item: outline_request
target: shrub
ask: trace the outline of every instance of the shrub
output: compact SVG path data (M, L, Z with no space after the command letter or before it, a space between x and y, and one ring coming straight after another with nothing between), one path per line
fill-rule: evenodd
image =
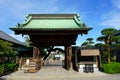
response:
M14 63L6 63L4 64L0 64L0 76L13 72L17 69L17 65ZM4 68L3 69L3 67L4 67Z
M1 63L0 65L0 75L2 75L2 71L4 71L2 69L3 65Z
M102 67L102 71L106 73L111 74L120 73L120 63L114 62L109 63L111 64L103 64Z
M8 71L13 70L16 68L16 64L14 63L6 63L4 67L4 71Z

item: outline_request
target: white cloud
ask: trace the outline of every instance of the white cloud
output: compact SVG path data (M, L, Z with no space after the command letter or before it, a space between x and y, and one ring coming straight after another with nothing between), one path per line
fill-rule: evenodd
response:
M104 14L102 17L103 19L101 23L99 23L103 26L108 27L113 27L119 29L120 29L120 12L109 12L108 14Z
M11 14L15 17L18 16L24 16L30 13L59 13L65 11L65 12L69 9L71 9L71 13L72 12L74 11L69 7L70 8L65 8L61 7L64 5L59 5L58 1L59 2L60 1L54 0L43 0L39 1L39 0L34 1L34 0L29 1L19 0L7 1L9 0L5 0L2 2L1 0L1 5L2 3L1 8L1 9L9 13L8 15Z
M117 29L120 29L120 0L111 0L112 4L111 6L114 6L111 10L106 13L105 12L102 16L102 22L99 24L105 27L113 27Z
M6 0L2 1L0 0L1 4L0 7L2 16L0 16L1 20L2 18L5 19L7 18L5 17L9 18L6 20L13 18L13 19L15 18L19 19L18 18L23 20L23 19L25 16L26 15L30 13L73 13L78 12L75 8L75 6L73 5L71 5L65 8L66 5L62 4L62 5L58 3L62 2L63 1L55 0L30 0L32 1L26 0L12 0L14 1ZM6 22L8 22L7 20Z
M120 8L120 0L111 0L114 7L115 6L116 8Z
M66 5L62 4L59 4L60 1L58 0L11 0L13 1L9 0L0 0L0 11L1 9L0 13L1 11L0 20L1 25L0 29L1 27L3 31L7 33L5 30L7 29L5 28L8 28L12 26L14 26L19 22L20 24L22 20L23 21L25 20L25 16L28 14L35 13L39 14L37 13L75 13L79 11L74 7L77 5L69 5L67 8ZM9 35L20 41L24 42L24 38L20 35L15 35L15 34L11 32Z

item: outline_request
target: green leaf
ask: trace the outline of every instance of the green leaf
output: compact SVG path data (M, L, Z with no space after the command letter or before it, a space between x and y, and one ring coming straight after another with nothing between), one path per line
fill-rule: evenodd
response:
M117 29L113 28L108 28L104 29L101 31L102 35L111 35L117 31Z
M120 40L120 36L112 36L111 39L111 41L118 42L116 41Z
M105 41L106 37L105 36L101 36L97 38L97 41Z

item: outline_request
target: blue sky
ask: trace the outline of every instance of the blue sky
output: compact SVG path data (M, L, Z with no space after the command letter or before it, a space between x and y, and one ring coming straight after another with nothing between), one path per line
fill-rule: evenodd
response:
M93 27L93 30L89 31L88 35L78 36L78 38L76 42L76 45L80 46L82 42L83 42L89 37L94 38L95 43L96 42L96 38L101 35L101 30L105 28L112 27L119 29L120 29L120 0L0 0L0 29L10 35L19 40L23 42L25 40L20 36L22 35L14 35L14 32L8 29L11 27L15 27L17 23L21 23L24 22L26 15L32 13L44 13L48 14L55 13L76 13L80 15L82 21L89 27Z

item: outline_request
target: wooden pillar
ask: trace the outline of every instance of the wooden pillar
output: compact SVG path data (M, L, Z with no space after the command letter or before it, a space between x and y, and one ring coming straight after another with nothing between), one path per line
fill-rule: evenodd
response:
M33 47L33 59L37 59L39 53L39 49L37 47Z
M98 56L94 56L96 57L96 63L98 69Z
M68 47L65 46L65 68L68 69Z
M41 53L42 55L42 48L39 48L39 58L40 64L39 62L40 66L40 70L41 69L43 65L43 61L42 57Z
M71 66L71 62L72 56L71 58L72 54L72 50L69 46L65 46L65 67L68 71L69 70Z
M72 69L73 68L72 63L72 48L73 47L69 46L69 56L68 54L69 58L69 69Z
M75 48L74 58L75 56L75 67L78 67L77 60L77 50Z
M72 47L72 66L74 70L77 70L77 66L78 68L77 63L77 53L78 49L77 51L76 47Z
M101 55L99 55L99 68L100 70L102 66L101 61Z
M37 68L38 70L42 68L43 64L42 55L41 56L42 48L40 48L34 47L33 50L33 59L36 59L37 61Z

